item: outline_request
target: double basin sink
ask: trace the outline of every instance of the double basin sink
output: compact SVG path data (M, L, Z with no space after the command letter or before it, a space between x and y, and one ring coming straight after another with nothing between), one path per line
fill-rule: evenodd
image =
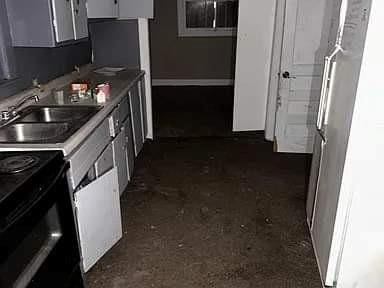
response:
M72 135L94 115L102 108L98 106L30 106L20 112L11 123L0 128L0 143L63 143Z

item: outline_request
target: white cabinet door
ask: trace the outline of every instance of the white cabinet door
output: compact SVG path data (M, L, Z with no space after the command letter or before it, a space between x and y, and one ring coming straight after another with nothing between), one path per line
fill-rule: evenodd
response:
M141 108L143 128L143 141L145 142L146 137L148 133L148 119L146 98L145 81L144 76L138 83L139 87L139 91L140 97Z
M75 39L74 38L73 20L72 11L72 6L70 0L52 0L52 5L54 26L56 42L61 42Z
M117 18L119 13L118 9L119 5L119 4L118 0L88 0L87 3L88 18Z
M153 18L154 14L154 0L120 0L119 5L119 19L126 19L147 18Z
M126 158L126 144L125 129L121 129L123 130L116 136L112 143L113 149L113 155L115 167L117 168L119 188L119 193L121 196L125 189L128 184L129 180Z
M117 169L116 167L84 188L75 193L75 199L76 213L80 242L83 269L86 272L122 237L122 231L120 201L118 187Z
M324 58L327 52L330 29L333 1L321 0L292 0L287 2L285 16L280 73L279 97L276 118L275 137L278 152L312 153L316 128L315 124L320 96Z
M126 157L127 165L129 180L131 180L134 168L135 154L134 149L133 138L131 121L130 117L124 122L126 141Z
M88 20L86 6L86 0L71 0L72 4L73 22L74 36L75 40L76 40L89 37L88 36Z
M135 154L137 156L141 150L143 146L144 142L143 119L142 110L142 105L140 97L139 88L137 82L131 89L129 92L130 105L131 113L132 127L134 144Z

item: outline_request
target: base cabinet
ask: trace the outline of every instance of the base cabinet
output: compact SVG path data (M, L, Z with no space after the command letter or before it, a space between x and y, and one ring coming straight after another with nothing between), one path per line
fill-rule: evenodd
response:
M82 258L82 263L85 273L122 237L122 229L119 190L117 170L118 169L114 168L82 189L76 192L74 196L75 200L76 213Z
M144 142L144 133L143 118L143 114L141 96L138 83L137 83L129 90L129 97L131 113L131 117L133 137L135 155L137 156L140 152L143 146Z
M129 180L133 179L132 178L133 173L134 169L135 155L133 140L132 128L131 121L130 117L125 121L124 125L126 140L126 161L128 173Z
M119 195L122 195L124 191L128 184L129 180L128 170L126 158L127 152L125 129L122 129L122 130L116 137L112 142L114 163L117 170L119 187Z

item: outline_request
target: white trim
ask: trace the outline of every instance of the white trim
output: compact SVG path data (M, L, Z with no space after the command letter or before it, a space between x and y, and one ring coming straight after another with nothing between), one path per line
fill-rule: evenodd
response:
M152 84L152 86L233 86L234 84L234 79L153 79Z
M186 28L186 10L185 5L186 1L194 1L192 0L177 0L177 9L178 15L177 13L178 23L178 36L181 37L235 37L237 34L237 27L230 27L200 28ZM215 0L218 1L231 1L236 2L236 0Z
M152 105L152 95L151 80L150 57L149 29L148 23L148 19L143 18L139 18L138 21L139 43L140 51L140 57L141 69L145 71L144 79L145 85L146 108L147 128L147 135L145 135L147 139L153 139L153 128Z
M283 33L285 17L285 12L286 0L277 0L276 4L276 8L274 34L274 39L272 57L270 75L268 96L267 111L265 129L265 139L270 141L274 141L275 135L276 118L277 108L277 104L279 88L279 78L281 59L283 37Z

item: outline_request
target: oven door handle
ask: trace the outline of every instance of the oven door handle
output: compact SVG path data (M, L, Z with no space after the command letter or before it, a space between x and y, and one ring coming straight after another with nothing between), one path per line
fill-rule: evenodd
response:
M1 223L0 234L4 232L16 222L17 222L35 207L37 203L41 201L54 187L63 176L64 172L68 169L69 163L64 163L55 177L49 185L44 190L39 193L29 201L26 203L24 203L17 207L8 215L3 223Z

